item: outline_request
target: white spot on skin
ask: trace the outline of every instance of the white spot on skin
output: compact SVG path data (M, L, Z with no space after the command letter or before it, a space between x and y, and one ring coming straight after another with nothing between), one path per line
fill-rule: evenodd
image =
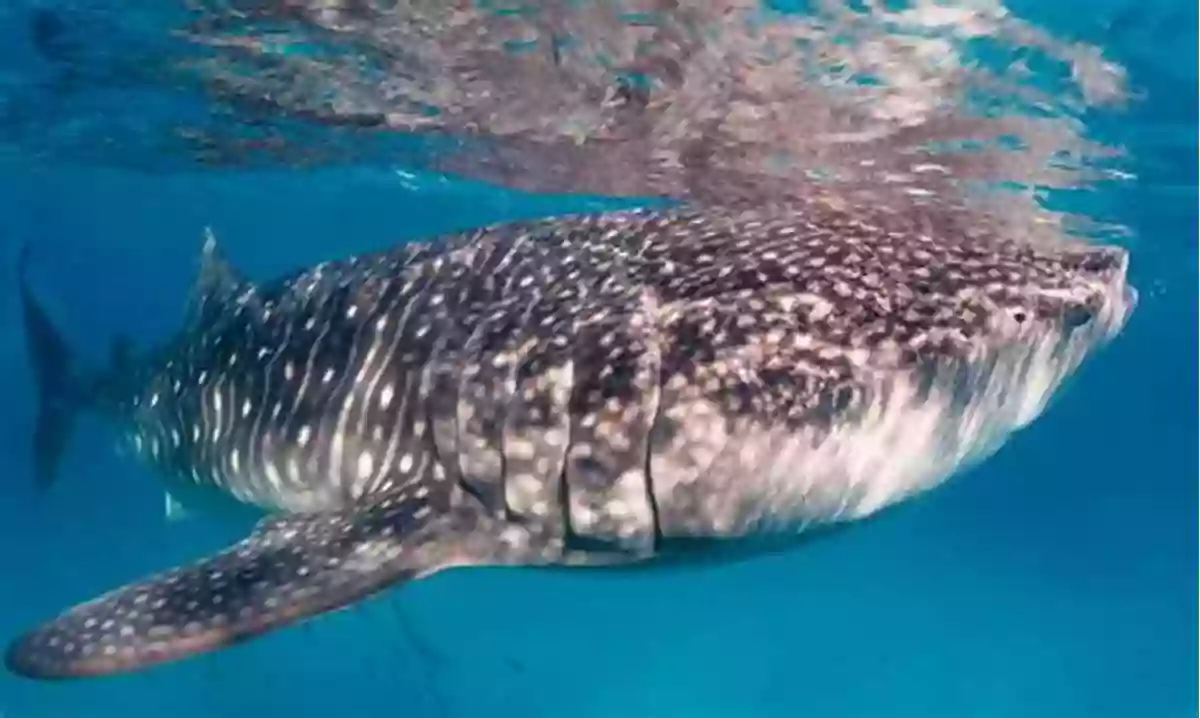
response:
M393 385L387 384L382 388L380 396L380 408L387 409L393 399L394 393Z
M297 438L297 443L302 447L307 445L311 437L311 429L307 424L300 427Z
M265 465L265 472L268 480L272 486L278 489L282 484L282 478L274 462L267 462Z
M372 455L369 451L363 451L358 458L357 466L358 478L364 481L372 475L374 467L374 459Z
M412 469L414 462L414 457L410 454L406 453L401 458L399 462L399 470L406 473Z
M331 368L327 368L325 372L322 379L323 383L329 383L334 377L334 370Z
M288 459L287 468L288 477L293 484L300 484L301 480L300 467L293 457L293 459Z
M251 411L252 407L250 400L246 399L243 403L241 413L244 418L249 415Z

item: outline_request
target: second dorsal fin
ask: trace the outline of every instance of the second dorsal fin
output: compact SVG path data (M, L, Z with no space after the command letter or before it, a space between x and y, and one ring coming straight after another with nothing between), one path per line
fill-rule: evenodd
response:
M220 313L236 303L244 304L249 301L255 301L253 284L241 275L225 258L219 248L214 234L211 228L206 227L198 275L191 291L187 315L189 326L205 322L216 313Z

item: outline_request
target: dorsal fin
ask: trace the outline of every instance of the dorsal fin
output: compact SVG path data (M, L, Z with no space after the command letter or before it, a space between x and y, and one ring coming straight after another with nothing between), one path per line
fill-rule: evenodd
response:
M224 257L218 246L214 233L210 227L206 227L198 275L191 291L187 315L188 326L194 326L205 321L214 311L219 312L238 302L244 303L254 299L254 285L242 276Z

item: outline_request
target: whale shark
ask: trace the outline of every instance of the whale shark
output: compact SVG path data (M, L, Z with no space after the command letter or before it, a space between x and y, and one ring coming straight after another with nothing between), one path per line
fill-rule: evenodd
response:
M1083 362L1120 333L1137 304L1125 248L1072 240L1050 247L869 208L681 206L573 214L491 224L306 267L267 282L254 281L232 266L209 231L182 327L169 341L140 353L119 341L108 369L83 368L32 291L23 256L19 287L39 399L32 451L39 484L52 484L78 413L95 412L160 476L170 494L254 507L264 514L249 535L215 554L130 583L62 612L12 640L5 655L8 671L37 680L127 673L232 645L456 566L648 566L765 537L795 537L860 520L932 488L997 451L1011 435L1040 417Z

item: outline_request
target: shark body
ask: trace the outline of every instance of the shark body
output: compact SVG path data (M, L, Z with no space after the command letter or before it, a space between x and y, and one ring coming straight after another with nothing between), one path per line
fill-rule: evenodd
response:
M1080 244L1047 249L840 210L818 213L781 208L694 208L609 212L494 225L308 268L268 283L252 283L227 264L210 235L188 319L176 337L143 358L119 351L111 372L81 374L25 281L21 287L41 402L35 442L38 476L51 482L74 413L85 407L108 415L133 450L156 468L173 494L196 492L256 506L268 514L250 535L216 555L126 585L48 620L9 645L8 669L33 678L62 678L124 672L232 644L452 566L625 564L668 559L694 546L800 534L805 528L857 520L929 488L994 451L1012 432L1034 420L1083 359L1120 332L1136 303L1124 249Z

